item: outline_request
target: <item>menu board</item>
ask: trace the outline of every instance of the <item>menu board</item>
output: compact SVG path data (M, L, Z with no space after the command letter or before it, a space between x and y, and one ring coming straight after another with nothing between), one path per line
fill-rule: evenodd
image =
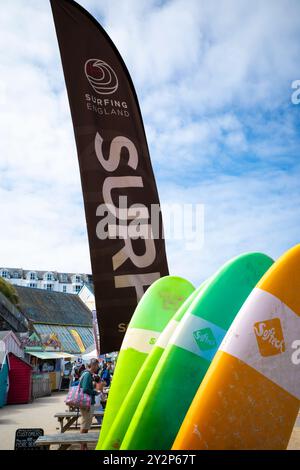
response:
M14 449L17 450L38 450L42 448L34 445L35 442L38 438L39 437L44 435L44 430L40 428L23 428L21 429L17 429L15 437L15 445Z

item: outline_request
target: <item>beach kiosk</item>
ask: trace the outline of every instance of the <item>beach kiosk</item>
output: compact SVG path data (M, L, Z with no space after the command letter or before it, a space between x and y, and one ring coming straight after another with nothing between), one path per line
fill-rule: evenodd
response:
M32 367L28 362L12 353L8 353L9 374L9 387L7 400L7 404L24 404L30 402L31 398L32 372Z

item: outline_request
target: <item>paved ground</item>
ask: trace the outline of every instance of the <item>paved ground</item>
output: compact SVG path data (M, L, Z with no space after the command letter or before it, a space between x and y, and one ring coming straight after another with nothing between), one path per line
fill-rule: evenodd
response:
M9 450L14 449L15 430L19 428L29 428L40 427L44 429L44 434L52 434L60 432L56 418L54 418L55 413L67 410L64 401L67 392L58 392L49 397L37 399L32 404L22 405L10 405L0 409L0 450ZM290 441L288 449L300 450L300 417L299 415ZM70 432L80 432L77 430L71 430ZM73 450L77 449L74 445Z
M66 411L66 406L64 402L66 396L66 392L55 392L51 396L37 399L32 404L18 405L10 405L0 408L0 433L1 437L0 442L0 450L10 450L14 449L15 430L19 428L44 428L44 434L55 434L60 432L60 428L57 419L53 417L56 413ZM75 429L66 432L74 432L78 433L80 431ZM79 449L75 446L72 446L71 449Z

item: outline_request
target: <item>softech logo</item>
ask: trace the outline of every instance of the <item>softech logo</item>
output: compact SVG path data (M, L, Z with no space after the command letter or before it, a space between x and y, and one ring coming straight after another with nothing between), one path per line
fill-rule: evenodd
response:
M118 88L118 79L116 74L112 67L108 64L102 60L98 59L90 59L86 61L84 69L85 70L85 74L90 84L96 93L104 95L111 94L115 92Z
M205 328L193 332L193 335L196 342L200 350L204 351L212 349L217 347L217 342L215 338L211 329L209 328Z
M260 353L263 357L277 355L283 353L285 350L285 345L282 327L281 323L279 318L273 318L275 319L254 323L254 330L256 338Z

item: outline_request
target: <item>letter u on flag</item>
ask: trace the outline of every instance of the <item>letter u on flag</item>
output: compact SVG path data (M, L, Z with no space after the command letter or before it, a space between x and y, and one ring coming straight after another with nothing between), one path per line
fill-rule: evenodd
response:
M157 279L168 274L168 270L163 233L158 194L153 172L138 100L128 71L118 51L104 30L92 16L72 0L50 0L57 34L75 134L79 163L88 234L100 337L101 354L119 350L124 334L124 325L128 324L139 300L148 286ZM154 206L152 213L158 214L158 224L154 222L151 211Z

